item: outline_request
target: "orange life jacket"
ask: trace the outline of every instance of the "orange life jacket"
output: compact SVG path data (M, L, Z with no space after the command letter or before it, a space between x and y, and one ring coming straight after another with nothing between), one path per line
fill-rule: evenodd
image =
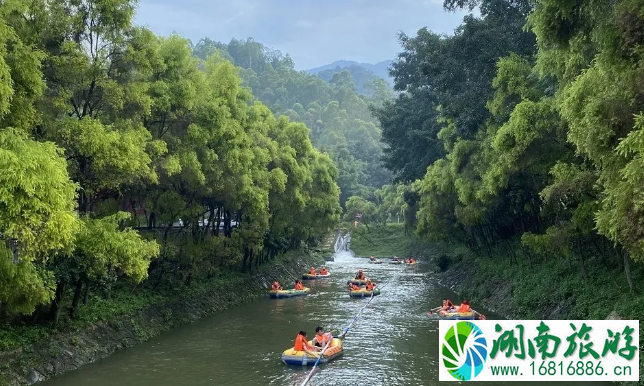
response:
M321 345L324 346L326 342L325 338L325 334L323 333L317 333L315 337L316 341Z
M310 275L315 275L316 273L315 269L311 269L309 272Z
M414 263L415 261L412 257L410 260L410 263Z
M356 275L356 279L359 280L364 280L365 276L364 273L359 273Z
M353 283L351 288L353 291L357 291L361 289L360 288L358 285L354 284Z
M309 348L308 342L307 342L306 338L302 335L298 334L296 337L295 341L294 348L296 351L304 351L304 348Z
M323 269L320 273L321 275L325 275L329 273L328 272L326 269Z
M461 313L470 312L470 306L466 304L461 304L459 308L458 307L458 312Z
M295 286L295 289L298 290L303 290L304 288L303 284L299 283L298 282Z
M366 288L368 291L372 291L374 289L375 285L372 283L368 283L366 284Z
M272 290L281 290L281 285L277 284L273 284L272 286Z

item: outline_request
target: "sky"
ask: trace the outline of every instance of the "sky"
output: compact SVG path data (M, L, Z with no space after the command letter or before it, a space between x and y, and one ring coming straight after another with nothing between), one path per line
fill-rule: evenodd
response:
M460 24L466 12L448 13L442 9L442 0L221 0L140 0L135 19L136 24L146 26L159 35L166 36L175 32L189 39L195 44L203 37L227 43L233 38L244 39L250 37L272 49L276 49L292 57L298 70L303 70L327 64L337 60L353 60L359 62L374 63L395 58L397 53L401 51L397 38L398 31L413 36L421 27L427 27L434 32L451 34L456 26Z

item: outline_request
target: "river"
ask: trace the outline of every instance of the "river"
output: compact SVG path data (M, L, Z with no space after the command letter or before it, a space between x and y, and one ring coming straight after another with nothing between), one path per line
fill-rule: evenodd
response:
M318 324L329 330L342 330L369 299L349 299L345 283L361 267L383 290L362 313L345 338L343 356L319 368L307 385L438 385L438 322L429 318L426 311L439 304L444 296L456 299L455 293L439 285L427 266L373 265L346 252L336 254L334 262L326 262L333 278L303 283L311 288L311 295L302 298L280 299L263 298L181 327L151 341L115 354L106 359L45 382L41 386L125 386L300 385L311 368L290 367L281 362L280 353L291 346L298 331L305 330L311 339ZM499 317L475 305L476 309L491 319ZM498 385L508 385L517 383L494 383Z

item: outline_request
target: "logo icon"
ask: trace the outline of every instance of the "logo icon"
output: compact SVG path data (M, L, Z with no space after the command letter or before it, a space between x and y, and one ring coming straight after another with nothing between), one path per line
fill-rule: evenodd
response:
M446 333L441 348L442 359L445 366L449 373L455 378L460 381L468 381L479 375L483 369L488 355L487 342L480 328L472 322L467 322L463 321L454 324Z

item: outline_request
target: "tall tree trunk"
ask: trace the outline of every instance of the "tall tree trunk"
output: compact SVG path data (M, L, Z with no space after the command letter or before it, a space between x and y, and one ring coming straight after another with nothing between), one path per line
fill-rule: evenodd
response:
M60 315L60 306L62 302L64 296L66 285L67 284L63 281L57 283L54 300L51 304L49 314L49 319L56 323L57 323Z
M219 232L221 221L221 207L218 207L217 210L216 218L214 226L215 226L214 231L215 236L219 236Z
M75 285L75 287L74 294L72 304L70 311L70 316L73 320L77 317L78 313L78 306L80 302L82 296L83 282L81 279L78 279Z
M88 281L85 286L85 289L83 295L83 305L87 305L89 299L90 289L90 284Z

